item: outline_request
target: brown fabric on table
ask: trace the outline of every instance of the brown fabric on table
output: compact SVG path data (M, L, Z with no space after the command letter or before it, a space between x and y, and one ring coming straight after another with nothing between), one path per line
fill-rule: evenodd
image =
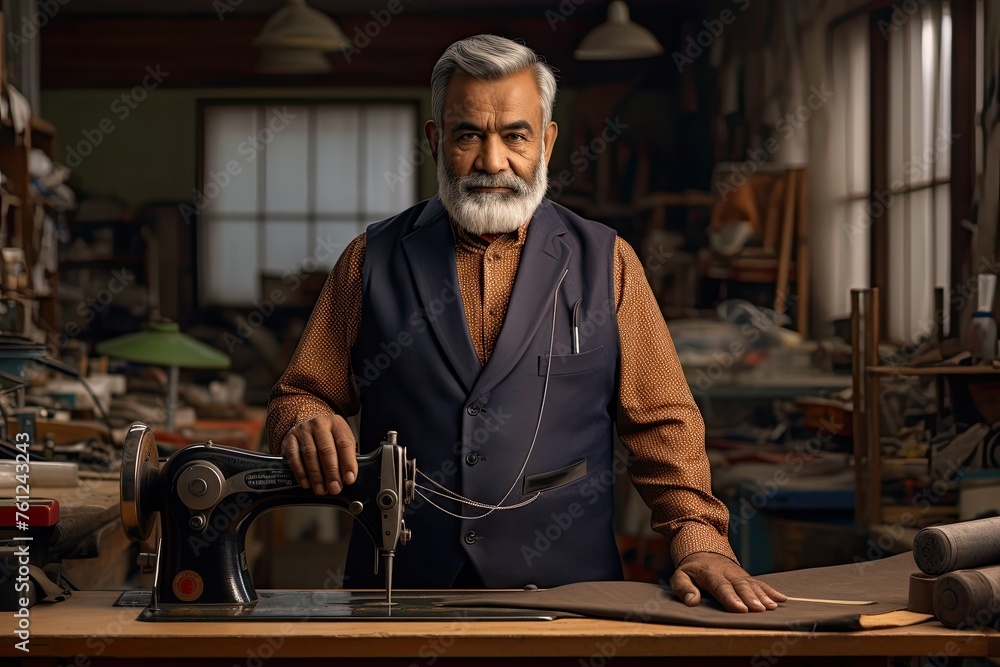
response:
M909 577L916 569L911 552L881 560L757 576L788 596L809 598L876 601L869 605L835 605L811 602L789 601L768 612L739 614L727 612L706 596L698 607L688 607L672 596L665 586L636 582L585 582L544 590L495 593L443 603L447 605L505 607L571 612L587 616L621 620L695 626L753 629L782 629L806 631L846 631L863 629L862 617L906 609ZM917 622L927 617L912 616L910 622Z

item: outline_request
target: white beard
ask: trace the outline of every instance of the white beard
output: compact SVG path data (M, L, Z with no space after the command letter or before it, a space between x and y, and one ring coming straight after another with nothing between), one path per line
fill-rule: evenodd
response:
M505 171L494 174L474 172L462 177L454 176L442 156L437 163L437 177L441 201L453 221L470 233L481 236L513 232L529 221L543 199L548 186L546 162L542 153L535 169L533 183L526 182L511 171ZM509 193L487 192L477 192L474 188L508 188L513 191Z

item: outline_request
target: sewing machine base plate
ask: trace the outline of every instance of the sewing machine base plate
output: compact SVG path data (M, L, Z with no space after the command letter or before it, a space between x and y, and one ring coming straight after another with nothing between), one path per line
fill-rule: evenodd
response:
M258 591L258 603L252 607L236 608L205 605L173 606L152 610L149 606L151 602L151 592L147 590L123 591L114 606L123 607L144 607L137 619L143 621L228 621L234 620L331 621L369 620L400 621L444 621L460 619L464 621L533 620L543 621L575 616L567 613L515 609L444 607L436 604L446 599L451 600L465 596L482 595L483 591L421 591L401 590L394 596L391 610L386 606L384 592L331 590L297 591L288 590Z

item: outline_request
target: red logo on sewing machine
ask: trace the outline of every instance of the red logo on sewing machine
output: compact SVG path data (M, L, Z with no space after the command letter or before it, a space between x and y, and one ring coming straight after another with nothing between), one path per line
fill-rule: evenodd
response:
M204 588L203 580L197 572L190 570L184 570L175 575L172 585L173 591L177 598L183 601L192 601L196 600L202 595Z

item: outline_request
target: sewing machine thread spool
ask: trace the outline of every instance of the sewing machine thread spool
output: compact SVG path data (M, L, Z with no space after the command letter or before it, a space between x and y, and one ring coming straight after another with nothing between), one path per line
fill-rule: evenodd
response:
M914 537L913 552L915 562L924 573L931 575L939 575L956 570L1000 564L1000 517L989 518L958 523L946 526L924 528Z
M994 625L1000 613L1000 565L976 570L962 570L948 573L938 578L934 586L933 599L933 612L941 622L950 628L981 628Z

